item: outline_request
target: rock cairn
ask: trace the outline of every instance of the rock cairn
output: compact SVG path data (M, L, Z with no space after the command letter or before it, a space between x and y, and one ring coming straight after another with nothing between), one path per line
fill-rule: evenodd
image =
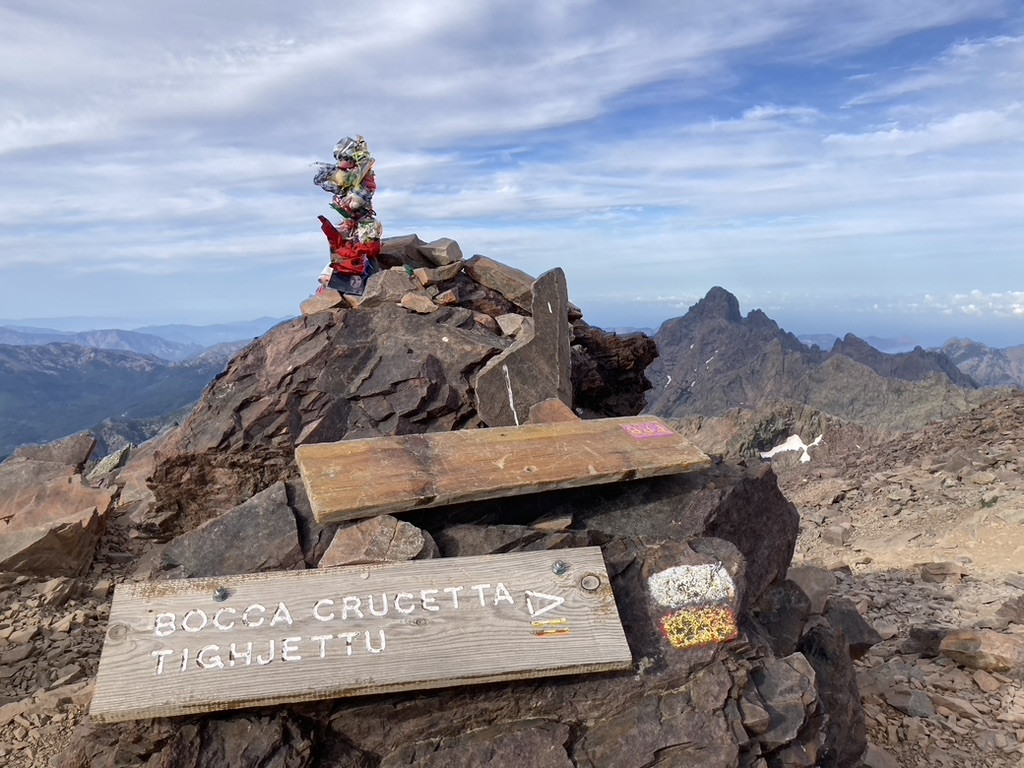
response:
M330 247L331 286L355 294L361 294L372 263L379 253L382 228L372 207L372 198L377 186L373 169L375 162L363 137L341 139L333 149L335 163L318 163L313 183L332 194L331 206L341 217L341 224L335 225L322 215L318 217Z

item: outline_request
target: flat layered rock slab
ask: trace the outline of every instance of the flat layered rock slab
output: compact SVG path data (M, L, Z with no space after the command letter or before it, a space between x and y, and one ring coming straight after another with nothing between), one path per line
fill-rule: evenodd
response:
M584 673L631 669L631 659L600 548L589 547L548 552L529 552L222 577L117 585L89 713L94 721L104 723L366 694Z
M654 416L629 417L574 421L350 440L297 446L296 459L316 520L322 524L448 504L692 471L711 466L710 458Z

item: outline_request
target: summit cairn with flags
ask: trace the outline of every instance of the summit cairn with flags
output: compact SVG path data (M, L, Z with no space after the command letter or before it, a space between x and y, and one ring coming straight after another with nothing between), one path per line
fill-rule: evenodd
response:
M322 215L318 217L330 248L330 263L321 275L321 290L332 289L344 294L361 295L365 289L366 279L379 269L376 259L380 252L382 228L371 205L376 183L373 167L375 162L363 136L343 138L336 143L333 153L334 162L315 163L316 171L313 182L332 195L331 207L342 219L337 225Z

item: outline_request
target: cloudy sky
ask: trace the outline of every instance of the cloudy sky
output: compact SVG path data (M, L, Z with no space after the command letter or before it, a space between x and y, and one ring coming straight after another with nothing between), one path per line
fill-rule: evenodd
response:
M362 133L378 161L376 209L388 235L455 238L468 256L479 252L535 274L560 265L569 277L570 296L594 325L652 327L683 312L716 284L736 294L744 312L759 307L794 333L908 334L928 346L959 334L1000 346L1024 343L1024 7L1019 0L617 0L391 0L385 3L249 0L157 3L0 0L0 318L38 321L71 315L90 326L182 322L195 324L295 314L327 259L316 216L330 213L328 195L313 185L311 163L328 159L338 138Z

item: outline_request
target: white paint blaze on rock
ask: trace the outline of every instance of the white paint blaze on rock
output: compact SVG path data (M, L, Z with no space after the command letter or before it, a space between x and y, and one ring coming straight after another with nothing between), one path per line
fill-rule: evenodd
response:
M803 464L811 460L809 452L810 448L820 445L824 435L819 435L809 444L805 444L799 435L791 435L784 442L768 451L759 453L761 458L771 458L778 453L794 450L798 450L802 452L800 460Z
M667 608L679 608L700 605L720 604L730 602L735 599L735 587L730 575L721 563L710 564L688 565L672 567L652 575L648 581L649 593L658 604Z

